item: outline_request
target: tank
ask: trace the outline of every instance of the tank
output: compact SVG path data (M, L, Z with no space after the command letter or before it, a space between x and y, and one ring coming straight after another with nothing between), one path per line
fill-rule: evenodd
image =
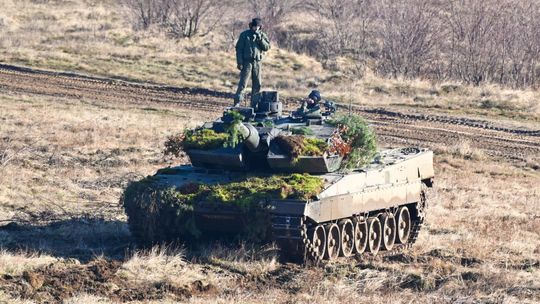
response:
M126 211L131 232L140 245L150 245L162 242L196 243L202 239L231 238L259 242L276 242L284 258L295 261L312 262L366 254L374 255L382 251L390 252L414 244L425 218L428 190L432 187L434 176L432 150L416 147L410 147L382 150L370 156L370 150L362 150L353 143L359 139L366 141L366 137L359 137L360 130L340 122L349 119L347 115L335 113L334 105L328 102L322 103L320 114L307 116L295 112L284 116L278 92L264 92L259 96L256 108L238 107L225 109L223 116L194 130L188 130L182 139L182 148L192 164L161 169L154 175L128 185L121 199Z

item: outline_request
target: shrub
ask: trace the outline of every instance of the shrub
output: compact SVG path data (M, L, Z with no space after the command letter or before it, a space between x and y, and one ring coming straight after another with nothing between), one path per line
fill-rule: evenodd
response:
M376 154L377 153L376 142L376 138L375 134L366 121L361 117L357 115L338 115L328 122L331 124L341 129L341 138L351 146L351 150L345 157L342 166L343 169L349 169L361 167L371 162Z

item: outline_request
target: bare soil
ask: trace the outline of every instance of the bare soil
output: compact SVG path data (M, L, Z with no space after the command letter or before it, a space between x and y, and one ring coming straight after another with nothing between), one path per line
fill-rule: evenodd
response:
M540 166L540 128L515 127L510 122L485 120L462 117L435 115L408 110L398 111L359 106L353 106L351 110L362 115L375 126L380 141L385 144L394 145L418 145L436 149L468 140L472 148L483 150L488 155L510 160L522 165ZM232 104L232 94L202 89L181 88L166 86L134 83L118 80L63 73L59 73L28 69L5 65L0 65L0 89L17 94L33 94L70 97L87 100L97 100L110 103L133 103L138 104L163 103L197 111L206 111L219 114L221 109ZM296 105L296 101L284 99L285 105L290 109Z
M178 286L168 283L149 284L145 283L135 284L118 276L117 271L123 263L113 260L98 259L82 265L77 263L72 265L52 264L48 266L34 270L26 271L20 276L5 275L0 279L0 283L5 291L23 298L48 303L60 302L81 293L87 293L106 297L113 301L118 301L122 302L131 301L156 300L165 298L181 301L202 293L215 293L215 287L197 280L183 286Z

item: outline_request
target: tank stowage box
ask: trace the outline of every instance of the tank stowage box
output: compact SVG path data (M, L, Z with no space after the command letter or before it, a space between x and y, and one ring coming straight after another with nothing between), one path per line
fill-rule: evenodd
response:
M187 132L182 145L192 164L163 169L153 176L129 186L123 196L123 202L132 234L142 245L165 241L186 241L213 236L228 235L277 242L283 255L297 260L312 261L369 253L374 254L381 250L389 251L414 243L424 220L428 189L432 187L434 175L432 151L420 148L402 148L379 151L374 157L362 158L371 151L365 148L370 139L364 133L367 129L347 123L354 120L347 117L339 121L333 110L321 111L320 117L282 116L282 107L277 94L263 93L257 108L229 108L223 117L196 130Z

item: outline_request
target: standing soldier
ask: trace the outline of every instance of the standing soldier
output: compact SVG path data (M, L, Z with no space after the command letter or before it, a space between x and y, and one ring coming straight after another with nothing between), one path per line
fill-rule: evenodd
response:
M234 102L234 106L238 106L244 99L243 93L247 83L248 78L251 74L252 82L251 107L255 107L254 101L256 100L256 95L260 92L261 86L261 61L263 57L263 52L270 50L270 42L267 34L261 30L262 22L260 18L254 18L249 25L251 28L241 33L236 45L236 51L237 67L240 71L240 79Z

